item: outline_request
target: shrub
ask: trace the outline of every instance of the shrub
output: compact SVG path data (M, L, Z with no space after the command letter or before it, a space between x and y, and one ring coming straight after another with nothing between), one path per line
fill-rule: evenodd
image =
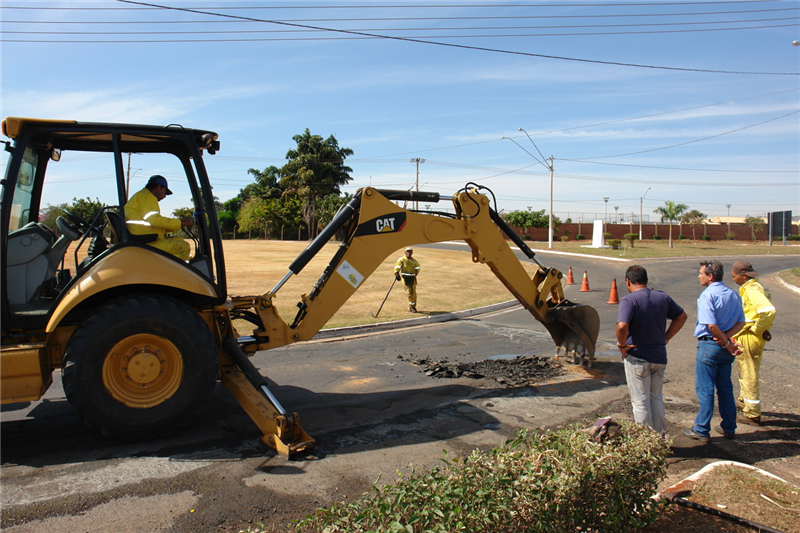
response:
M617 250L621 248L622 241L618 239L612 239L607 241L607 243L612 249Z
M566 242L569 241L569 237L568 235L564 235L560 237L560 239L562 242Z
M623 238L627 241L630 248L634 248L634 241L639 239L638 238L638 234L634 233L626 233Z
M528 241L532 240L530 236L531 235L525 234L521 236L524 241Z
M687 238L687 236L683 234L679 234L677 237L678 240L686 240Z
M612 234L610 233L603 233L603 237L606 239L610 239L612 236Z
M725 235L726 240L735 240L735 233L732 231L728 232Z
M297 531L353 532L384 531L422 532L477 531L492 533L515 531L543 532L560 531L604 531L633 532L651 523L657 514L656 503L650 498L665 475L669 443L647 427L622 420L618 433L598 445L575 426L538 435L522 430L511 440L489 452L475 451L464 459L443 459L444 465L413 473L407 478L401 478L396 484L372 489L350 504L335 504L328 509L320 509L297 524Z
M653 235L652 239L655 240L661 240L661 236L657 234L656 234L654 235Z
M580 233L578 233L575 238L577 239L575 240L583 240L584 238L584 234Z
M711 239L711 237L710 236L706 234L707 235L702 235L701 239L705 241L710 241Z
M795 241L800 241L800 234L796 235L790 235L786 237L788 239L786 240Z

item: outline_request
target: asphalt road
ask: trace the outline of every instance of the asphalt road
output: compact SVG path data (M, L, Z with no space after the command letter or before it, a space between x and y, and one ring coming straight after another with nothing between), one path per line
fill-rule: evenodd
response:
M630 419L625 382L614 336L617 306L607 304L612 279L623 280L627 262L539 253L539 260L566 273L571 265L577 284L565 287L569 299L594 306L602 317L596 362L590 370L568 364L566 375L533 387L501 388L486 380L430 378L406 360L424 357L464 362L511 354L553 355L553 344L543 327L519 307L492 314L375 334L304 343L256 354L254 364L277 385L272 389L285 407L300 414L303 428L318 440L316 456L286 462L258 443L259 432L221 384L197 420L173 437L146 443L124 443L104 438L87 428L73 415L60 387L60 375L41 402L3 406L0 427L2 529L9 532L204 532L237 531L255 522L283 524L343 498L357 496L380 477L382 482L394 482L398 471L409 473L412 465L435 464L446 449L450 455L496 445L520 428L550 428L601 413ZM772 274L799 264L797 256L751 258L773 296L778 315L761 374L766 426L740 428L739 440L714 439L707 447L676 437L671 477L717 458L740 460L760 466L800 485L800 382L797 325L800 321L800 296L779 284ZM690 320L669 346L666 392L670 433L690 424L696 410L693 384L695 300L701 291L697 277L699 258L641 261L650 274L650 287L667 291L686 310ZM593 292L579 292L584 270ZM730 265L738 258L724 258L727 285ZM418 308L425 312L423 292Z

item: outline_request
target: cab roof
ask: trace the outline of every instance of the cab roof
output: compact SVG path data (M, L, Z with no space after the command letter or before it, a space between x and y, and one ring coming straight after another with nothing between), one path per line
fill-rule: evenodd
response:
M164 144L171 145L181 137L185 143L187 136L191 137L193 143L200 149L209 149L209 153L213 153L219 148L218 134L212 131L187 128L176 124L164 126L111 123L99 123L15 117L6 117L2 122L2 134L16 141L26 130L31 130L31 135L45 137L47 144L63 149L105 151L113 151L113 138L117 133L124 151L162 151Z

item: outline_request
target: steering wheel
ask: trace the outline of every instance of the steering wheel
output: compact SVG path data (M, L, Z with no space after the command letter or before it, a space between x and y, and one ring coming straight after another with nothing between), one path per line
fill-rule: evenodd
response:
M103 229L92 225L91 223L87 221L82 217L66 209L63 209L63 213L66 219L73 224L79 228L82 233L87 233L93 230L98 232Z

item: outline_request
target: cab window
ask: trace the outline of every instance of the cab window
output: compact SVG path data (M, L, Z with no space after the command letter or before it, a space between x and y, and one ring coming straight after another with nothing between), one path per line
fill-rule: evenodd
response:
M38 152L29 146L24 151L23 158L16 181L10 212L9 231L13 231L23 226L31 221L31 215L33 195L32 195L36 173L38 165Z

